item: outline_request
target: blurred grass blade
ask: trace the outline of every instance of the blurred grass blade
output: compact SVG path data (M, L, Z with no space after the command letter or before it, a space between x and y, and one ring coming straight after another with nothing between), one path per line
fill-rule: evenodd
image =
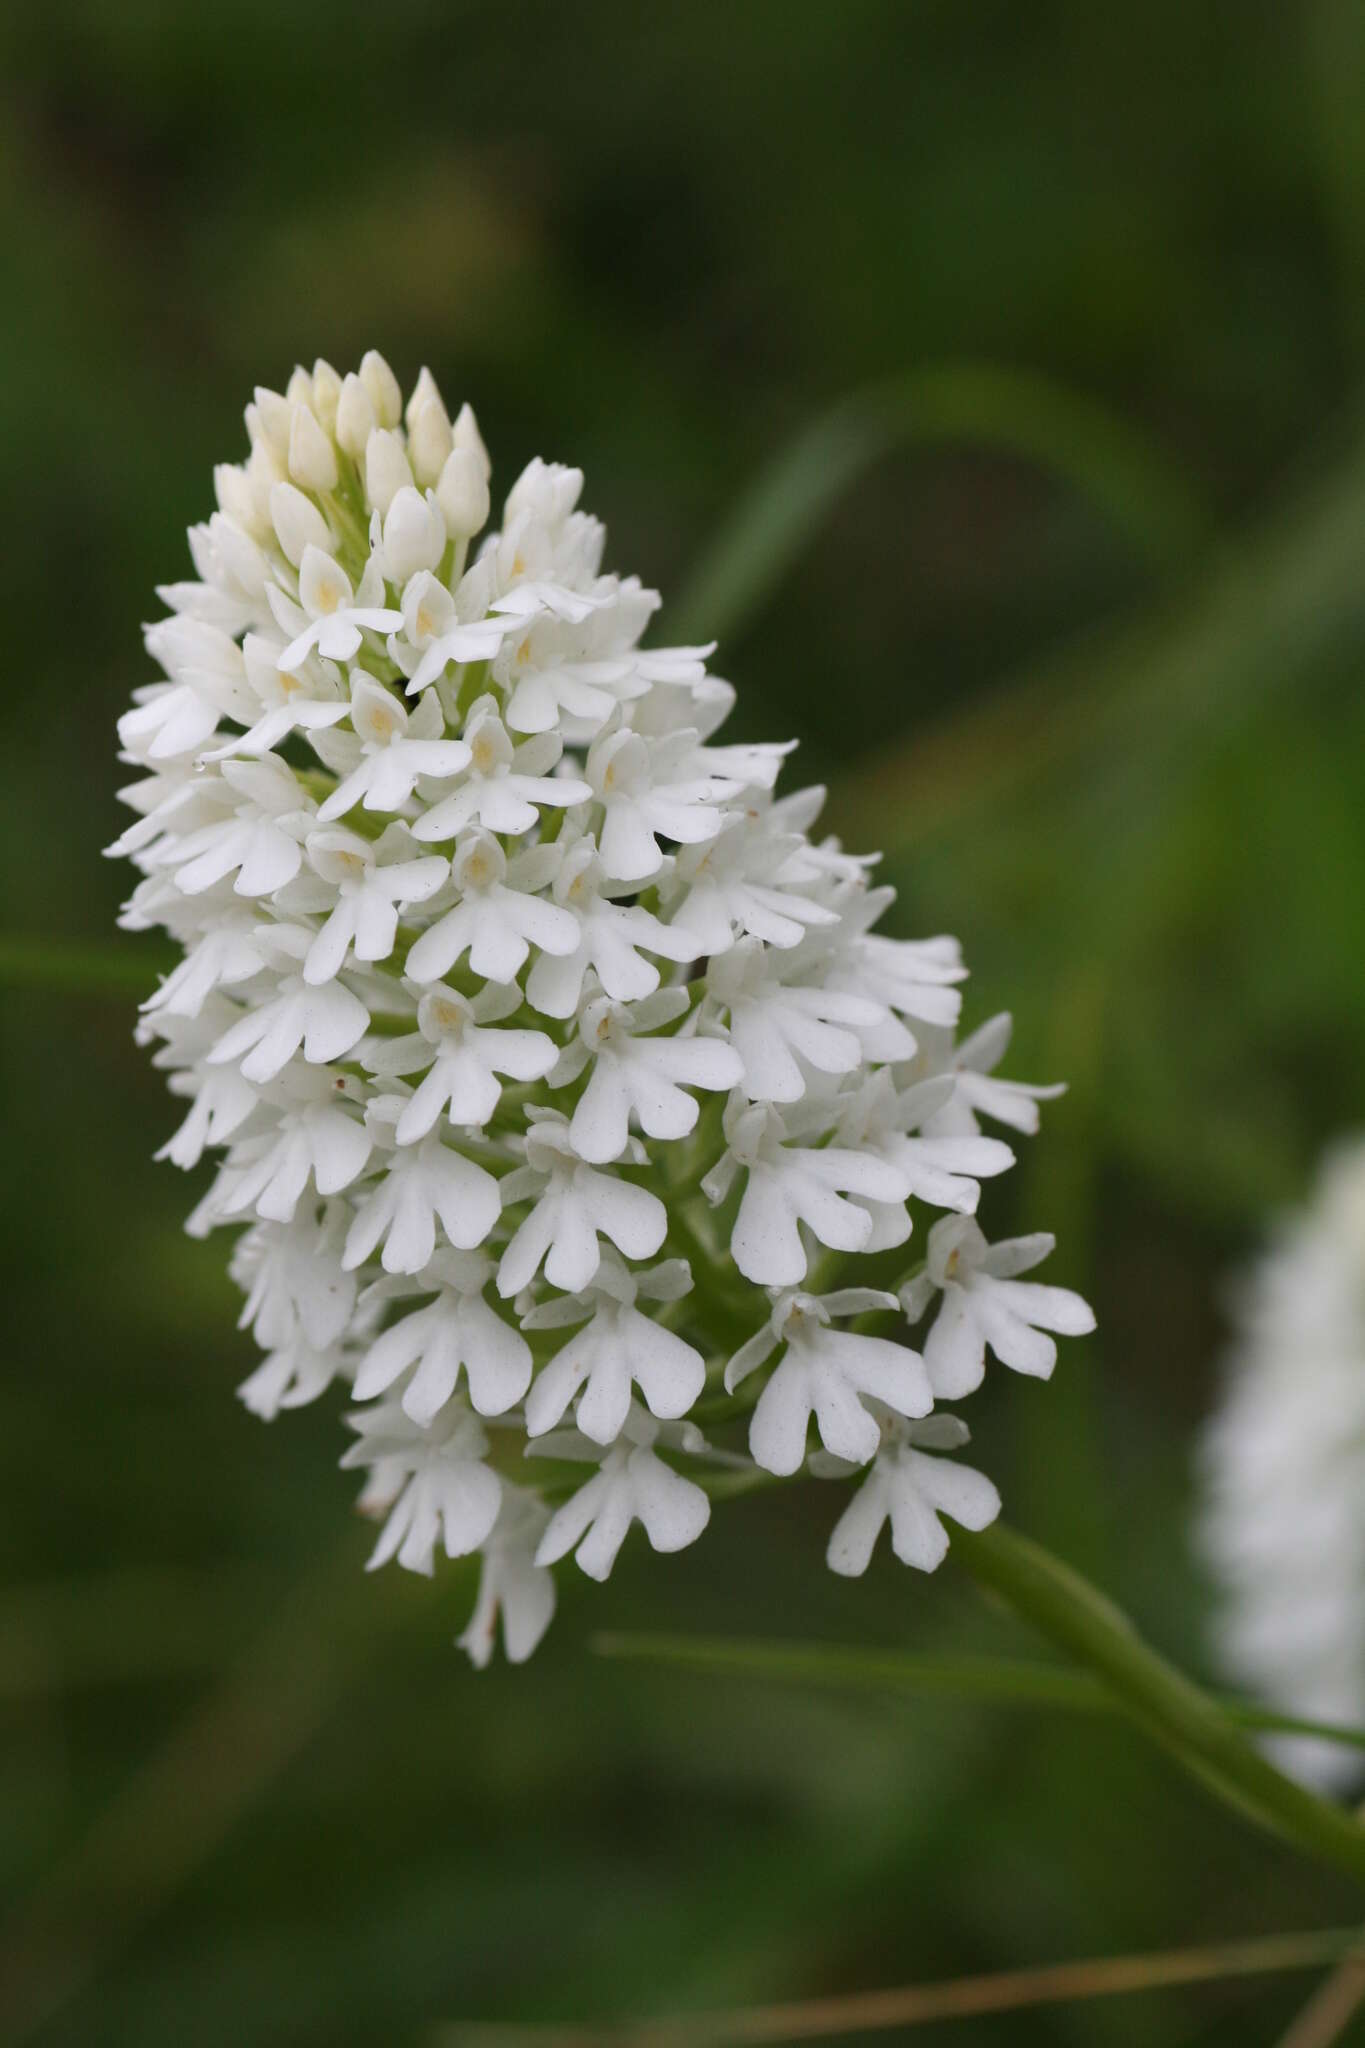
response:
M0 935L0 986L66 994L70 993L100 996L146 996L155 986L158 973L168 971L171 958L163 947L138 948L123 943L97 944L50 941L41 937Z
M1181 563L1208 538L1209 520L1194 489L1143 436L1099 403L1036 374L989 365L951 364L914 371L845 398L805 430L776 458L728 518L673 611L681 634L734 635L761 609L851 483L896 446L956 442L1001 449L1064 476L1102 509L1153 565L1165 571Z
M890 854L992 812L1025 789L1034 792L1051 776L1062 793L1087 787L1086 763L1127 763L1152 804L1162 787L1165 763L1182 761L1201 733L1226 736L1269 692L1301 690L1358 658L1365 631L1365 587L1360 574L1361 533L1365 530L1365 439L1358 422L1341 428L1347 458L1219 559L1215 573L1156 613L1084 636L1058 653L1047 655L971 704L895 745L882 740L832 787L829 822L837 831L857 824L861 843L874 843Z
M1110 1685L1094 1674L1063 1666L1010 1657L869 1651L853 1646L663 1635L606 1633L593 1638L591 1648L606 1658L667 1664L679 1668L846 1688L896 1691L919 1697L945 1697L1109 1715L1122 1709ZM1257 1732L1301 1735L1365 1751L1365 1729L1286 1716L1237 1698L1214 1695L1218 1710L1236 1726Z
M982 1585L1111 1688L1120 1706L1185 1768L1227 1804L1312 1859L1333 1866L1365 1884L1365 1824L1285 1776L1241 1734L1217 1703L1145 1644L1125 1616L1083 1578L1034 1543L998 1523L984 1532L954 1532L953 1556Z
M443 2048L596 2048L605 2042L627 2048L693 2048L693 2044L782 2042L905 2027L1085 2000L1318 1968L1349 1955L1361 1939L1357 1929L1285 1933L1193 1947L1040 1966L810 2000L605 2027L460 2023L443 2026L437 2037Z
M1365 2002L1365 1936L1361 1945L1340 1960L1330 1976L1320 1985L1277 2043L1275 2048L1328 2048L1340 2041Z
M926 1697L938 1696L1052 1706L1088 1712L1109 1710L1112 1698L1101 1681L1063 1666L1003 1657L870 1651L852 1646L650 1634L601 1633L592 1639L591 1647L598 1656L738 1675L857 1689L889 1689Z

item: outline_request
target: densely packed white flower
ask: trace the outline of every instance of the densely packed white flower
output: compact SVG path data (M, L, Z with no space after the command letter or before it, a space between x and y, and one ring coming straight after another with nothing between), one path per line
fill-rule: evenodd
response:
M1220 1593L1215 1644L1227 1673L1288 1715L1354 1727L1365 1725L1365 1143L1365 1137L1342 1144L1327 1156L1307 1206L1287 1221L1244 1282L1236 1302L1237 1334L1220 1406L1205 1426L1201 1460L1201 1548ZM1311 1783L1342 1788L1362 1775L1359 1752L1309 1738L1285 1737L1273 1743L1280 1760Z
M343 378L322 361L247 407L250 459L215 471L218 512L189 535L197 578L162 590L170 614L145 635L161 671L119 725L135 821L114 846L142 871L123 924L167 930L184 956L144 1006L141 1034L190 1107L163 1153L184 1168L221 1154L189 1229L238 1228L232 1266L263 1361L240 1393L265 1418L344 1387L364 1509L384 1522L372 1559L430 1573L435 1554L483 1553L483 1582L463 1646L486 1663L500 1616L508 1656L529 1656L552 1615L557 1559L605 1579L633 1523L660 1552L695 1541L718 1494L806 1468L859 1483L828 1548L835 1571L862 1572L885 1521L897 1556L931 1570L947 1547L940 1514L978 1529L1000 1506L990 1481L943 1458L967 1433L933 1408L979 1384L987 1350L1017 1371L1047 1375L1057 1332L1093 1327L1075 1294L1016 1278L1051 1247L1039 1236L988 1245L973 1220L982 1181L1014 1160L977 1117L1032 1132L1041 1090L994 1078L1009 1019L955 1042L963 968L954 939L900 940L873 931L893 892L869 885L870 862L812 835L823 792L773 793L788 746L717 744L734 692L706 669L710 646L642 648L658 595L601 567L605 530L579 507L579 471L532 461L488 534L490 463L468 406L452 421L426 370L407 401L381 356ZM905 1330L934 1311L922 1356Z

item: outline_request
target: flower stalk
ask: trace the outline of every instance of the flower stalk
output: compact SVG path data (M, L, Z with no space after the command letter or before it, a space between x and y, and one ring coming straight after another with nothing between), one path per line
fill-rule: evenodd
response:
M1353 1814L1326 1801L1284 1774L1248 1741L1217 1702L1165 1660L1140 1637L1125 1616L1079 1574L1026 1537L998 1523L993 1528L954 1535L954 1557L982 1587L999 1597L1021 1618L1103 1681L1119 1704L1145 1732L1222 1800L1314 1861L1326 1863L1365 1884L1365 1827Z

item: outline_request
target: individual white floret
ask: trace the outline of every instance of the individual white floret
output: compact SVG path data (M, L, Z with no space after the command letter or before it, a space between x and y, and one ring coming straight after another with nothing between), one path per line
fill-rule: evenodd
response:
M328 910L326 920L314 938L304 959L303 975L306 982L319 986L335 979L352 951L356 960L370 964L389 958L397 937L399 910L425 902L444 884L450 868L441 856L404 857L413 843L397 825L377 844L341 826L321 826L310 833L305 848L308 862L321 888L319 895L295 896L287 907Z
M820 1297L792 1290L773 1294L771 1314L759 1332L735 1353L726 1367L725 1388L730 1393L781 1345L785 1353L765 1384L750 1422L749 1447L756 1464L785 1477L799 1470L805 1458L808 1427L813 1415L826 1450L859 1466L874 1456L880 1441L879 1425L862 1397L876 1397L901 1416L927 1415L933 1400L922 1360L916 1352L887 1338L831 1327L832 1319L897 1308L897 1296L878 1290L852 1287Z
M598 1165L618 1158L626 1147L632 1116L647 1136L666 1141L682 1137L695 1127L700 1109L689 1088L726 1092L740 1080L743 1063L734 1048L721 1039L662 1033L660 1028L687 1015L691 1003L684 989L661 989L634 1005L617 1004L602 995L588 1001L579 1020L578 1034L555 1069L555 1083L563 1087L590 1065L591 1073L570 1120L569 1135L578 1156Z
M811 1071L828 1077L852 1074L864 1063L861 1033L896 1024L888 1008L865 997L832 990L817 983L793 985L785 980L785 955L772 953L757 940L744 939L708 964L706 1018L725 1017L729 1039L740 1059L737 1079L750 1101L793 1104L805 1095Z
M215 625L234 636L252 627L269 627L273 621L269 595L275 588L272 566L262 549L238 523L218 512L206 522L192 526L188 532L190 552L199 580L157 586L157 594L175 614Z
M254 1087L233 1071L208 1073L200 1069L193 1075L179 1074L170 1083L171 1092L192 1097L192 1108L174 1134L153 1155L157 1161L168 1160L187 1171L198 1164L206 1148L227 1145L255 1109L258 1099Z
M902 1563L927 1572L938 1568L950 1546L942 1515L969 1530L982 1530L997 1518L1002 1504L997 1489L985 1475L936 1453L957 1449L969 1441L969 1429L956 1416L932 1415L921 1421L907 1421L874 1403L883 1442L867 1475L832 1531L825 1557L830 1568L844 1577L865 1573L883 1525L890 1522L892 1551ZM827 1454L815 1453L809 1467L818 1477L850 1477L858 1468Z
M343 1251L343 1265L349 1270L362 1265L378 1249L387 1274L417 1274L425 1268L436 1250L438 1221L446 1241L459 1250L473 1250L483 1244L498 1217L501 1207L497 1179L484 1168L444 1143L435 1132L419 1142L385 1154L383 1177L352 1198L355 1211ZM389 1114L397 1108L397 1098L374 1098L370 1105L372 1129L379 1134L385 1130Z
M152 1064L171 1073L170 1091L192 1103L186 1119L154 1155L158 1161L166 1158L186 1171L196 1166L207 1147L227 1145L257 1108L259 1098L256 1086L232 1069L209 1069L204 1058L223 1029L237 1014L230 1003L221 997L212 999L194 1019L162 1013L144 1021L137 1036L162 1040Z
M982 1381L987 1348L1002 1364L1035 1377L1049 1377L1056 1362L1056 1344L1051 1333L1085 1335L1096 1327L1093 1312L1076 1292L1055 1286L1021 1281L1014 1276L1039 1264L1054 1249L1055 1238L1044 1232L989 1244L971 1216L945 1216L928 1233L925 1271L900 1291L908 1320L918 1322L937 1293L942 1301L924 1347L925 1362L936 1398L956 1399L974 1390Z
M147 648L172 680L146 686L135 692L136 709L124 714L118 725L120 740L129 757L155 765L198 753L217 730L221 717L240 717L249 710L242 651L229 634L217 626L193 618L173 617L144 629Z
M803 844L798 836L775 828L771 812L746 811L727 819L715 839L679 850L668 895L676 899L675 924L693 937L695 954L714 957L726 953L738 938L746 936L781 949L797 946L810 928L837 925L839 912L801 892L788 873Z
M317 1349L299 1332L278 1348L270 1352L252 1374L236 1388L238 1397L249 1411L263 1420L272 1420L279 1412L311 1404L325 1393L337 1378L346 1378L346 1360L337 1348Z
M176 861L175 886L188 895L198 894L235 873L235 893L254 898L269 895L294 878L302 863L302 842L316 819L316 806L286 763L273 756L257 761L224 760L217 772L217 782L228 802L238 799L229 815L189 833L170 849Z
M501 1026L501 1021L520 1007L519 991L490 983L472 1001L441 983L424 991L417 1008L417 1032L374 1042L362 1053L367 1070L380 1077L422 1074L423 1078L400 1112L394 1131L398 1145L407 1145L425 1136L444 1114L456 1126L483 1127L494 1114L502 1092L502 1076L524 1083L545 1077L559 1058L559 1047L542 1032Z
M313 659L290 671L280 667L281 647L276 640L250 633L242 645L247 683L254 701L247 719L248 730L235 736L207 756L210 760L241 756L260 756L268 753L295 731L307 733L329 729L348 717L349 701L335 664Z
M553 897L575 917L579 939L573 952L561 954L542 953L531 968L526 990L528 1002L545 1015L567 1019L577 1010L588 969L594 971L606 995L621 1003L650 996L659 987L660 971L642 955L649 953L680 963L694 959L697 949L692 935L665 924L640 905L613 902L610 895L627 891L631 885L610 883L592 835L584 835L567 847L553 880Z
M703 669L700 674L654 682L646 694L631 705L625 722L647 739L674 739L677 743L677 761L691 773L709 776L715 772L713 752L703 745L720 727L733 710L738 695L731 684ZM722 779L737 781L746 800L754 801L755 789L740 772ZM779 751L786 753L794 743L783 743Z
M492 698L485 696L472 705L463 732L472 756L456 790L433 806L413 825L416 838L434 843L454 838L473 822L493 833L516 836L535 828L541 808L565 808L591 796L588 784L571 775L553 776L549 773L563 754L559 736L546 734L514 747Z
M460 901L419 937L408 955L407 972L418 983L432 983L446 976L467 951L471 973L496 983L514 982L534 945L551 954L569 955L578 947L578 925L571 912L533 892L557 864L553 847L533 847L510 862L498 839L476 827L459 840L449 870Z
M580 1569L598 1581L606 1581L632 1523L639 1520L654 1551L674 1553L698 1539L710 1519L710 1501L701 1487L674 1470L653 1450L663 1427L638 1408L632 1408L620 1437L603 1460L597 1473L553 1515L534 1554L537 1564L549 1565L573 1551ZM569 1446L544 1442L556 1456L574 1455ZM700 1446L699 1433L693 1430L684 1447Z
M453 592L433 574L421 571L409 580L403 592L402 610L403 636L391 638L388 649L407 677L407 695L417 695L441 680L448 666L492 659L508 630L507 623L485 617L491 582L486 572L477 568L466 575Z
M482 1545L482 1565L477 1600L470 1620L457 1641L477 1670L486 1668L493 1654L498 1621L501 1616L504 1651L510 1664L524 1663L538 1646L554 1614L556 1600L554 1574L534 1559L550 1513L532 1492L503 1482L500 1510L493 1529Z
M369 1026L369 1013L364 1002L338 980L315 985L301 972L288 971L295 962L302 969L314 944L313 933L300 927L277 925L269 929L268 947L279 960L281 970L270 994L244 1009L217 1040L206 1056L210 1065L237 1063L247 1080L263 1083L278 1075L300 1050L308 1064L325 1064L342 1058L354 1048Z
M589 1439L605 1446L617 1440L631 1406L632 1387L637 1385L652 1415L669 1420L684 1416L698 1398L706 1378L705 1362L697 1349L635 1306L638 1301L670 1302L682 1299L692 1287L687 1261L671 1260L643 1272L630 1272L614 1254L604 1255L589 1290L532 1308L523 1317L524 1330L554 1329L591 1319L540 1369L525 1403L527 1436L538 1437L559 1423L577 1396L576 1427Z
M427 1429L417 1426L395 1401L353 1413L347 1420L359 1436L341 1460L344 1469L383 1467L385 1487L399 1486L380 1537L365 1567L371 1571L394 1559L405 1569L431 1576L438 1542L451 1559L477 1550L492 1530L501 1504L501 1484L496 1474L482 1461L489 1445L482 1427L461 1401L450 1402Z
M948 1031L924 1032L916 1069L931 1073L949 1072L956 1078L953 1093L925 1129L933 1136L970 1135L979 1132L981 1115L1027 1135L1036 1134L1040 1123L1039 1103L1065 1094L1066 1084L1037 1085L1005 1080L993 1072L1009 1046L1014 1021L1008 1013L1000 1013L955 1046Z
M354 671L349 716L354 735L331 735L327 753L330 765L341 767L343 778L319 809L318 816L326 824L359 804L372 811L395 812L410 798L418 777L450 778L468 765L471 750L463 740L444 739L444 717L434 692L426 693L411 712L400 698L362 671Z
M657 681L694 681L704 673L704 658L711 648L640 649L635 644L659 602L657 593L643 589L636 578L619 580L609 601L575 626L550 617L539 618L506 640L492 671L496 680L509 691L506 715L511 730L531 734L560 729L577 742L595 737L618 707L638 701Z
M185 833L220 821L224 810L235 794L214 776L205 774L199 760L182 759L160 765L151 774L121 788L116 796L139 815L103 851L107 858L134 858L147 870L168 857L178 858L178 846Z
M210 1070L205 1063L207 1052L238 1013L228 998L215 994L193 1018L163 1011L141 1017L134 1036L137 1044L155 1046L151 1064L169 1075L169 1092L190 1102L191 1109L184 1123L155 1154L186 1169L195 1166L208 1145L225 1145L251 1116L260 1100L255 1086L232 1071Z
M350 1325L357 1297L356 1277L342 1269L340 1255L347 1217L343 1204L329 1201L319 1215L316 1203L296 1213L288 1223L256 1223L237 1241L230 1264L231 1276L247 1296L237 1327L250 1330L264 1350L284 1345L300 1334L313 1347L322 1351L336 1344Z
M980 1198L980 1179L998 1175L1014 1164L1014 1155L1004 1142L971 1133L929 1136L928 1130L951 1096L955 1084L951 1075L920 1083L898 1092L888 1069L878 1069L847 1101L835 1132L836 1141L876 1154L897 1167L908 1180L911 1197L936 1208L974 1215ZM870 1251L886 1249L904 1241L903 1208L866 1203L874 1219L874 1234L866 1248Z
M545 614L575 623L584 621L595 608L610 602L611 592L591 588L597 577L605 534L599 522L573 509L582 486L582 472L536 459L530 463L507 495L501 532L487 543L498 594L493 598L491 609L516 621Z
M566 1121L558 1112L532 1110L525 1141L526 1164L506 1176L500 1185L504 1207L533 1197L533 1207L514 1233L499 1266L498 1291L505 1299L516 1296L531 1282L543 1262L548 1281L565 1292L578 1293L591 1282L601 1260L600 1236L609 1239L626 1258L640 1260L655 1256L668 1228L664 1204L652 1191L585 1163L573 1146Z
M852 894L842 906L843 920L831 953L826 985L866 996L914 1024L955 1025L961 1008L960 982L967 977L958 942L949 936L917 941L887 937L868 929L889 908L895 893L888 888ZM909 1056L898 1048L884 1052L870 1045L869 1057L898 1060Z
M699 745L688 763L694 773L736 783L751 798L755 791L771 792L781 771L782 763L795 749L799 742L792 740L784 742L755 742L717 746ZM649 731L648 715L637 721L637 729Z
M335 1195L350 1187L364 1169L371 1151L371 1140L362 1119L354 1114L330 1075L293 1067L264 1093L267 1127L237 1142L229 1157L221 1206L224 1217L256 1216L274 1222L289 1223L310 1181L321 1196Z
M639 882L655 876L664 864L660 838L689 844L712 839L724 823L719 803L738 794L743 785L731 778L683 773L682 766L696 750L696 732L684 732L650 742L631 729L621 728L599 737L588 754L585 770L593 795L604 811L598 842L604 867L613 879Z
M402 1376L410 1373L399 1399L405 1415L425 1427L455 1392L462 1368L466 1375L470 1402L481 1416L502 1416L524 1397L531 1378L532 1362L529 1344L488 1303L483 1293L494 1272L493 1260L478 1252L442 1251L421 1271L421 1290L435 1289L435 1298L423 1307L409 1311L376 1338L357 1370L353 1391L358 1400L368 1400L387 1391Z
M353 590L348 576L331 555L311 544L304 551L298 575L298 605L293 605L281 591L271 588L272 609L282 630L294 633L278 660L281 670L299 669L314 648L326 660L349 662L362 647L364 632L386 633L402 625L402 613L383 604L384 580L379 556L371 555L359 585Z
M808 1261L800 1226L805 1225L819 1243L844 1252L864 1250L874 1231L870 1213L846 1197L855 1195L886 1203L904 1202L910 1189L903 1173L887 1162L844 1147L789 1144L783 1117L770 1106L739 1101L728 1106L724 1123L729 1148L701 1185L712 1204L722 1201L738 1171L748 1175L731 1239L731 1253L742 1275L764 1286L791 1287L805 1278Z

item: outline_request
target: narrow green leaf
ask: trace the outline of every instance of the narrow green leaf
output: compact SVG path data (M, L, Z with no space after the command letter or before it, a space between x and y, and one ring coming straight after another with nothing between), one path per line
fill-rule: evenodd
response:
M956 442L1000 448L1057 472L1096 502L1146 557L1163 570L1178 565L1207 540L1210 521L1193 488L1142 435L1099 403L1036 374L988 365L952 364L918 370L848 396L811 425L772 462L721 528L675 611L683 634L735 634L762 607L852 482L896 446Z
M647 1634L603 1633L592 1639L594 1653L612 1659L666 1664L680 1668L844 1688L895 1691L918 1697L947 1697L1102 1714L1122 1711L1112 1688L1095 1674L1031 1660L985 1655L945 1655L862 1649L852 1646ZM1365 1751L1365 1729L1286 1716L1234 1696L1214 1695L1219 1711L1236 1726L1258 1732L1297 1734Z

